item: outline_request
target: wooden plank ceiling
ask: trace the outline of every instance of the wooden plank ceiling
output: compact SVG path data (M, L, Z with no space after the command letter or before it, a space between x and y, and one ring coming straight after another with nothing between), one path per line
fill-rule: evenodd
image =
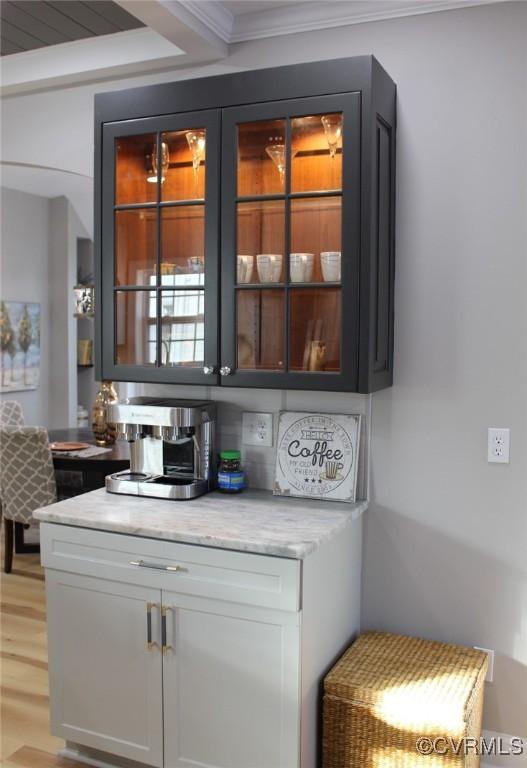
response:
M8 55L81 39L115 33L142 27L145 25L111 0L2 0L0 4L1 30L0 55Z

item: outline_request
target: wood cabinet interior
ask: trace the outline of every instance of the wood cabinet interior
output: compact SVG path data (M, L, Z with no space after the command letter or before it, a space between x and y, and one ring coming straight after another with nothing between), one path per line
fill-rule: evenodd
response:
M337 113L333 115L320 115L295 118L291 120L291 193L340 190L342 186L342 150L340 137L334 156L332 156L322 121L322 117L340 119L342 127L342 116ZM274 147L283 146L283 168L285 172L286 120L270 120L242 124L238 126L238 197L280 194L285 193L285 173L281 174L279 169L267 151ZM339 137L343 134L341 126Z
M168 155L168 169L161 187L161 198L162 202L187 200L204 199L205 195L205 156L199 163L199 167L194 170L193 157L187 136L199 131L203 131L204 152L206 152L206 132L198 127L192 130L161 133L161 141L167 145Z
M282 194L284 190L284 181L273 161L265 149L275 144L285 146L286 126L286 120L270 120L239 124L238 129L238 142L237 187L239 197L275 194Z
M340 289L319 285L325 282L340 283L340 254L342 247L342 114L336 113L324 117L331 126L330 144L321 115L292 118L290 125L290 160L286 164L287 126L285 119L238 124L238 165L237 178L239 201L236 208L238 283L261 283L320 284L310 289L238 290L237 311L237 367L244 369L284 370L286 366L283 343L284 333L289 345L289 369L296 371L340 371L341 302ZM332 252L333 267L323 271L320 254ZM289 327L285 330L286 315L284 307L289 300ZM257 199L271 194L280 194L282 199ZM287 256L287 234L292 257ZM310 196L294 196L309 192ZM255 199L243 201L243 196Z
M157 213L155 208L119 210L115 212L115 285L120 286L128 286L151 285L156 275L157 233Z
M341 365L340 359L341 293L339 288L295 288L290 290L290 330L289 334L290 354L290 369L297 371L314 371L339 372Z
M195 274L197 283L201 284L204 270L205 256L205 213L203 205L164 207L161 210L161 283L167 283L166 276L172 274Z
M122 205L144 203L155 203L157 199L157 133L120 137L116 142L115 204ZM204 157L201 161L199 169L196 173L193 166L193 158L187 138L192 131L163 132L159 140L166 145L168 165L162 169L161 198L162 202L204 199Z
M237 367L248 370L254 369L283 370L285 357L284 344L285 296L284 289L250 289L238 291L237 298Z
M281 262L281 268L277 270L274 282L283 282L284 278L285 228L285 201L277 200L237 203L237 253L243 255L250 256L250 266L244 273L239 276L240 282L254 283L265 282L265 272L258 269L258 255L269 254L279 255ZM259 276L260 271L264 277L262 281Z
M291 170L291 193L337 190L342 188L342 151L341 142L343 119L340 113L326 115L317 115L294 118L291 121L291 145L292 149ZM324 128L322 118L329 120L334 124L341 126L337 130L337 142L334 155L332 154Z
M204 235L205 217L203 204L183 206L163 206L158 215L158 206L147 208L117 210L115 214L115 285L120 286L149 285L157 281L157 216L161 215L161 281L163 274L203 273L204 264ZM120 138L117 143L115 203L119 206L156 203L158 191L157 160L158 147L156 134ZM201 201L204 195L205 170L203 159L195 169L187 137L189 130L161 134L160 138L167 163L161 174L161 202Z
M313 266L311 277L305 282L324 282L321 261L321 254L325 252L341 252L341 237L342 197L315 197L291 200L290 231L291 253L307 253L313 255ZM292 274L293 282L297 281Z
M115 205L121 205L143 203L149 202L154 203L157 197L157 184L148 181L148 171L152 169L152 156L156 153L157 140L156 133L134 136L121 137L116 140L115 153L116 158L115 165Z

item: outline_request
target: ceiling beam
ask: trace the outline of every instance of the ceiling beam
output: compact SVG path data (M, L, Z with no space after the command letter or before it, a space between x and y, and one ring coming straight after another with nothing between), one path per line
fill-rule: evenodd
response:
M92 82L101 79L114 78L178 67L185 58L183 51L152 30L143 28L64 43L1 57L2 96L7 96L88 81Z
M117 0L119 5L152 29L185 52L185 63L201 62L220 59L228 56L228 49L233 23L233 16L221 3L210 0L139 0Z

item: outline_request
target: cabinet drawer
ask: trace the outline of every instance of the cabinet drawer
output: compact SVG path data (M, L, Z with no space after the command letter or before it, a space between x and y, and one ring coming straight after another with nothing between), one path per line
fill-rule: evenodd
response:
M300 607L300 593L301 561L151 539L42 522L41 527L41 559L44 567L162 589L169 589L184 594L290 611L298 611Z

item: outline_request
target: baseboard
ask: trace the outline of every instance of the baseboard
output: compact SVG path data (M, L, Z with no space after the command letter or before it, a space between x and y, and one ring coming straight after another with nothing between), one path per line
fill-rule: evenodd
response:
M92 748L85 747L71 742L66 742L65 747L58 752L59 757L64 758L96 768L150 768L144 764L124 758L119 758L99 751Z
M503 752L511 750L511 739L517 739L523 743L523 754L519 755L518 754L490 755L484 757L481 762L481 768L527 768L527 737L514 737L508 734L485 730L482 735L487 744L491 743L491 739L495 739L496 744L501 744Z
M486 730L482 734L486 744L490 744L493 738L496 744L501 745L502 751L509 751L511 747L511 739L516 738L523 742L523 754L498 755L488 755L481 760L480 768L527 768L527 737L514 737L510 735ZM148 768L143 764L121 758L117 758L93 749L83 747L66 741L66 747L58 752L60 756L97 768Z

